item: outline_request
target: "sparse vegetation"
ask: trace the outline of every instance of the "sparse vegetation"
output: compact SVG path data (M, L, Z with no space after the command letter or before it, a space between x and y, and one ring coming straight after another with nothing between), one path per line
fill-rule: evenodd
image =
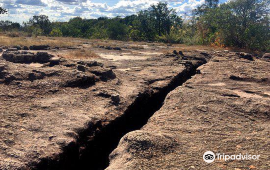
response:
M79 45L81 41L76 41L76 39L72 39L64 37L60 37L48 38L43 36L35 37L27 37L24 35L19 34L17 33L11 32L6 35L4 34L1 35L0 33L0 44L4 46L27 46L38 45L42 45L46 44L52 47L68 47L75 46ZM13 35L16 34L16 36Z
M183 22L182 18L178 16L174 9L169 9L167 3L160 3L156 5L152 5L149 9L142 11L135 15L128 16L124 18L117 17L111 18L102 17L97 19L83 19L79 17L72 18L67 22L51 22L46 15L34 16L22 26L17 23L13 23L9 21L0 21L0 30L5 31L18 32L18 30L25 32L29 35L35 37L39 36L66 37L74 37L96 39L130 40L137 41L159 41L169 43L184 43L190 45L208 45L222 47L236 47L261 51L270 51L269 26L269 1L265 0L234 0L220 5L218 0L206 0L206 3L194 10L193 15L190 19Z
M73 50L68 52L65 54L64 55L65 58L72 59L87 59L94 58L98 58L99 56L92 51L87 49L76 49L78 50Z

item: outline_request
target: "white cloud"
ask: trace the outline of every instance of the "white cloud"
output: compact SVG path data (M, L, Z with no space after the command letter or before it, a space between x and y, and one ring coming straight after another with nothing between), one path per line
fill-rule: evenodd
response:
M34 15L44 14L49 16L50 19L54 21L68 21L71 17L80 16L84 18L97 18L103 16L111 17L120 16L125 16L137 13L138 11L147 9L152 5L162 1L163 0L120 0L113 5L109 6L106 2L106 0L97 3L90 0L1 0L0 4L5 8L9 9L9 15L1 15L1 20L10 20L18 22L26 21ZM167 0L169 7L174 8L181 15L187 13L198 6L205 2L202 0Z
M46 6L48 5L44 3L40 0L16 0L16 2L14 3L19 4L27 5L36 6Z

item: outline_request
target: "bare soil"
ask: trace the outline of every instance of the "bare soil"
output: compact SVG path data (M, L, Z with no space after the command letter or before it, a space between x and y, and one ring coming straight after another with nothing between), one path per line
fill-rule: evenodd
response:
M149 170L160 169L180 170L195 169L213 169L220 170L224 169L235 170L244 170L251 169L268 170L270 166L270 138L269 140L270 126L269 122L270 114L270 88L269 84L270 72L269 62L260 60L250 61L245 59L241 59L234 53L220 54L214 54L211 60L203 66L199 67L199 74L197 74L182 86L175 89L167 96L164 104L160 110L154 114L143 128L129 133L122 138L117 148L110 154L110 165L106 170L137 169ZM216 160L212 163L207 163L203 161L203 154L207 151L231 155L244 154L260 155L259 160L232 160L228 161L220 160Z
M0 55L0 170L8 170L51 169L55 170L84 169L111 169L195 169L204 169L209 167L214 169L233 168L245 169L251 165L264 169L269 166L269 61L254 58L254 62L241 57L237 53L219 52L213 48L200 46L197 50L179 45L169 45L160 43L128 42L74 39L69 45L52 46L48 49L40 50L17 50L12 46L4 47ZM228 153L247 151L261 154L261 159L257 162L225 162L207 165L202 160L202 154L205 149ZM163 107L161 107L166 96L172 90ZM180 48L184 55L178 53ZM204 64L199 70L195 69ZM74 53L77 49L81 53ZM181 86L189 78L188 82Z
M143 50L141 52L128 48L120 51L97 48L92 48L90 44L80 48L90 49L100 55L100 58L72 59L63 58L62 55L73 49L47 50L43 51L52 54L40 60L36 51L30 50L24 52L20 50L18 51L3 52L3 56L0 60L0 98L1 103L0 107L1 119L0 162L0 169L6 170L21 169L74 169L83 154L88 147L89 142L94 141L97 134L108 126L113 122L122 117L129 108L138 100L146 100L152 96L159 93L165 88L171 84L179 74L188 72L203 63L201 59L196 59L192 56L204 57L200 52L194 53L191 57L184 60L175 55L168 56L152 54L151 51ZM116 59L119 54L121 59L115 61L105 56L114 55ZM130 53L134 57L129 58Z

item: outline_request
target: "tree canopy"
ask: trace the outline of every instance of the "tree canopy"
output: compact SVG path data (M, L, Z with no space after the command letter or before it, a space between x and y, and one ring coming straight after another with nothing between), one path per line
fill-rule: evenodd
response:
M0 14L4 14L7 13L7 10L1 7L0 8Z
M269 9L266 7L269 6L269 1L265 0L235 0L218 6L214 8L205 8L204 13L197 13L197 23L198 33L203 44L212 44L228 46L234 46L242 48L259 49L266 50L269 46ZM199 7L197 10L202 8Z
M269 10L270 0L233 0L226 3L220 4L218 0L206 0L204 4L200 6L193 11L193 16L188 19L184 22L174 9L169 8L167 3L161 2L137 13L123 18L119 17L110 18L102 17L95 19L83 19L80 17L71 18L68 22L51 22L47 15L34 16L21 27L20 24L7 21L0 21L0 30L6 31L9 30L20 30L25 31L34 36L42 35L49 36L82 37L82 38L109 39L143 41L159 41L171 43L201 44L225 47L231 46L255 50L270 51L269 20ZM0 14L5 13L6 9L0 8Z

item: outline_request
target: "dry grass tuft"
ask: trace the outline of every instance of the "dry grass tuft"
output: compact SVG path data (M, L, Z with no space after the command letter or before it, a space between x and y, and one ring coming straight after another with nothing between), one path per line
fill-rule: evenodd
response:
M20 37L20 34L17 32L10 32L6 34L8 35L6 36L11 37Z
M95 58L99 58L100 56L93 52L93 51L85 49L80 49L78 50L73 50L68 52L63 55L63 57L70 59L86 59Z
M0 46L23 46L42 45L48 45L52 47L72 47L80 45L82 40L74 38L62 37L42 37L44 36L38 37L28 37L20 36L18 37L16 33L11 33L13 34L11 35L0 35ZM15 35L16 34L16 37Z

